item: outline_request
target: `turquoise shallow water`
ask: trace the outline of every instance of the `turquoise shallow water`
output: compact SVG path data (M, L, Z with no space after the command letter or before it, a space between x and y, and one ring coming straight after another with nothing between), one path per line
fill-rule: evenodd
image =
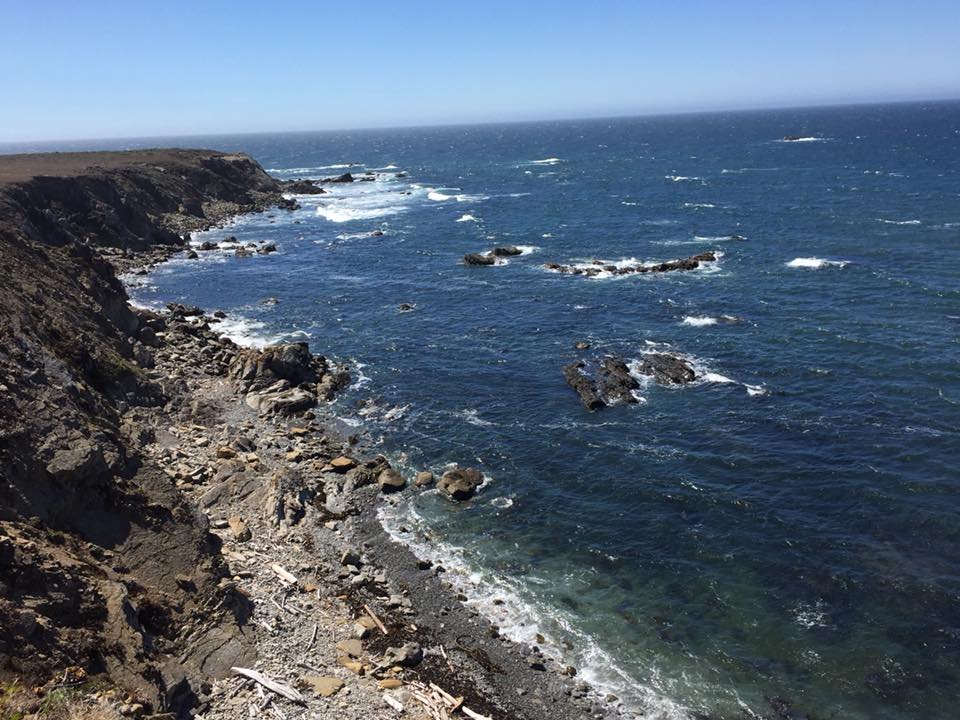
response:
M456 508L427 493L384 512L389 528L407 527L420 552L446 558L473 599L518 637L546 634L549 648L628 703L659 714L767 715L789 702L795 717L953 718L960 687L960 532L956 459L960 444L960 105L954 103L431 129L189 139L189 144L247 151L279 177L314 177L379 168L376 182L337 187L297 211L245 219L209 237L277 242L280 253L245 260L221 252L165 265L130 293L143 304L185 301L228 311L230 332L247 340L302 339L353 364L358 381L337 408L407 468L440 470L448 461L480 466L491 479L473 504ZM661 345L693 357L708 380L680 390L645 385L638 405L588 413L564 383L559 369L577 356L572 344L581 339L630 359ZM704 250L722 251L721 260L693 273L601 280L545 272L542 262L682 258ZM525 247L525 254L497 267L465 268L461 255L507 243Z

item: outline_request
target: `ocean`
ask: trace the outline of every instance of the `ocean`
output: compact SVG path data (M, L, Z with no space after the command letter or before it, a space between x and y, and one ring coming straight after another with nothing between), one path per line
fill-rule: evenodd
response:
M455 127L219 137L82 144L90 148L172 144L246 151L279 179L374 173L375 181L327 186L328 194L300 197L301 210L250 216L193 239L277 243L276 254L238 258L230 249L174 259L145 277L128 277L133 301L151 307L179 301L227 312L222 328L240 342L300 341L349 365L355 381L331 409L408 473L459 464L481 468L488 480L473 501L457 506L430 492L408 491L380 512L392 534L448 568L450 579L508 635L540 644L602 690L650 717L954 718L960 690L960 341L960 102ZM564 381L561 367L579 358L614 354L632 361L657 348L684 354L697 366L701 380L681 388L642 383L636 403L588 412ZM543 263L664 261L711 250L720 258L691 272L587 277L551 273ZM491 267L467 267L461 257L508 243L524 251Z

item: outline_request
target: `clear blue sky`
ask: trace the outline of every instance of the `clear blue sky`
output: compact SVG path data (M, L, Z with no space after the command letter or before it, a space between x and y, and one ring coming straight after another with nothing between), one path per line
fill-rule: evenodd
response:
M87 138L395 126L960 97L960 0L851 0L784 2L780 0L546 1L311 0L300 3L278 2L147 0L0 0L0 141Z

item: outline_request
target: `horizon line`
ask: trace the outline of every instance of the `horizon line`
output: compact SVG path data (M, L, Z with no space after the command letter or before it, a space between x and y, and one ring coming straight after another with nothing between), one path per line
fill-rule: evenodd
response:
M169 135L139 135L104 137L66 138L43 140L0 140L0 147L20 145L70 143L90 143L114 141L139 141L165 139L213 138L332 133L430 129L490 126L634 119L653 117L675 117L737 113L771 112L793 110L838 109L842 108L960 102L960 96L919 99L806 104L756 107L737 107L705 110L661 111L607 115L525 119L519 120L498 120L375 126L290 130L271 130L224 132L188 133Z

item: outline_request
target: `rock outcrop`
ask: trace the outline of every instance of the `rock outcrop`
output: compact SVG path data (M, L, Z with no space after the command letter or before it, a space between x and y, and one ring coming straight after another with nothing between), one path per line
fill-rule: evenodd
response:
M634 373L648 376L660 384L679 385L691 383L699 379L696 370L689 360L679 354L663 352L644 353L631 367L621 358L609 355L598 359L580 360L565 366L563 372L566 382L578 395L586 409L597 410L616 403L631 404L639 402L635 392L641 387Z
M716 252L708 251L686 258L654 264L621 265L595 259L591 263L579 265L566 265L555 263L546 263L543 267L558 273L593 277L603 274L611 276L618 276L634 274L659 273L694 270L700 267L702 263L715 261L719 258Z

